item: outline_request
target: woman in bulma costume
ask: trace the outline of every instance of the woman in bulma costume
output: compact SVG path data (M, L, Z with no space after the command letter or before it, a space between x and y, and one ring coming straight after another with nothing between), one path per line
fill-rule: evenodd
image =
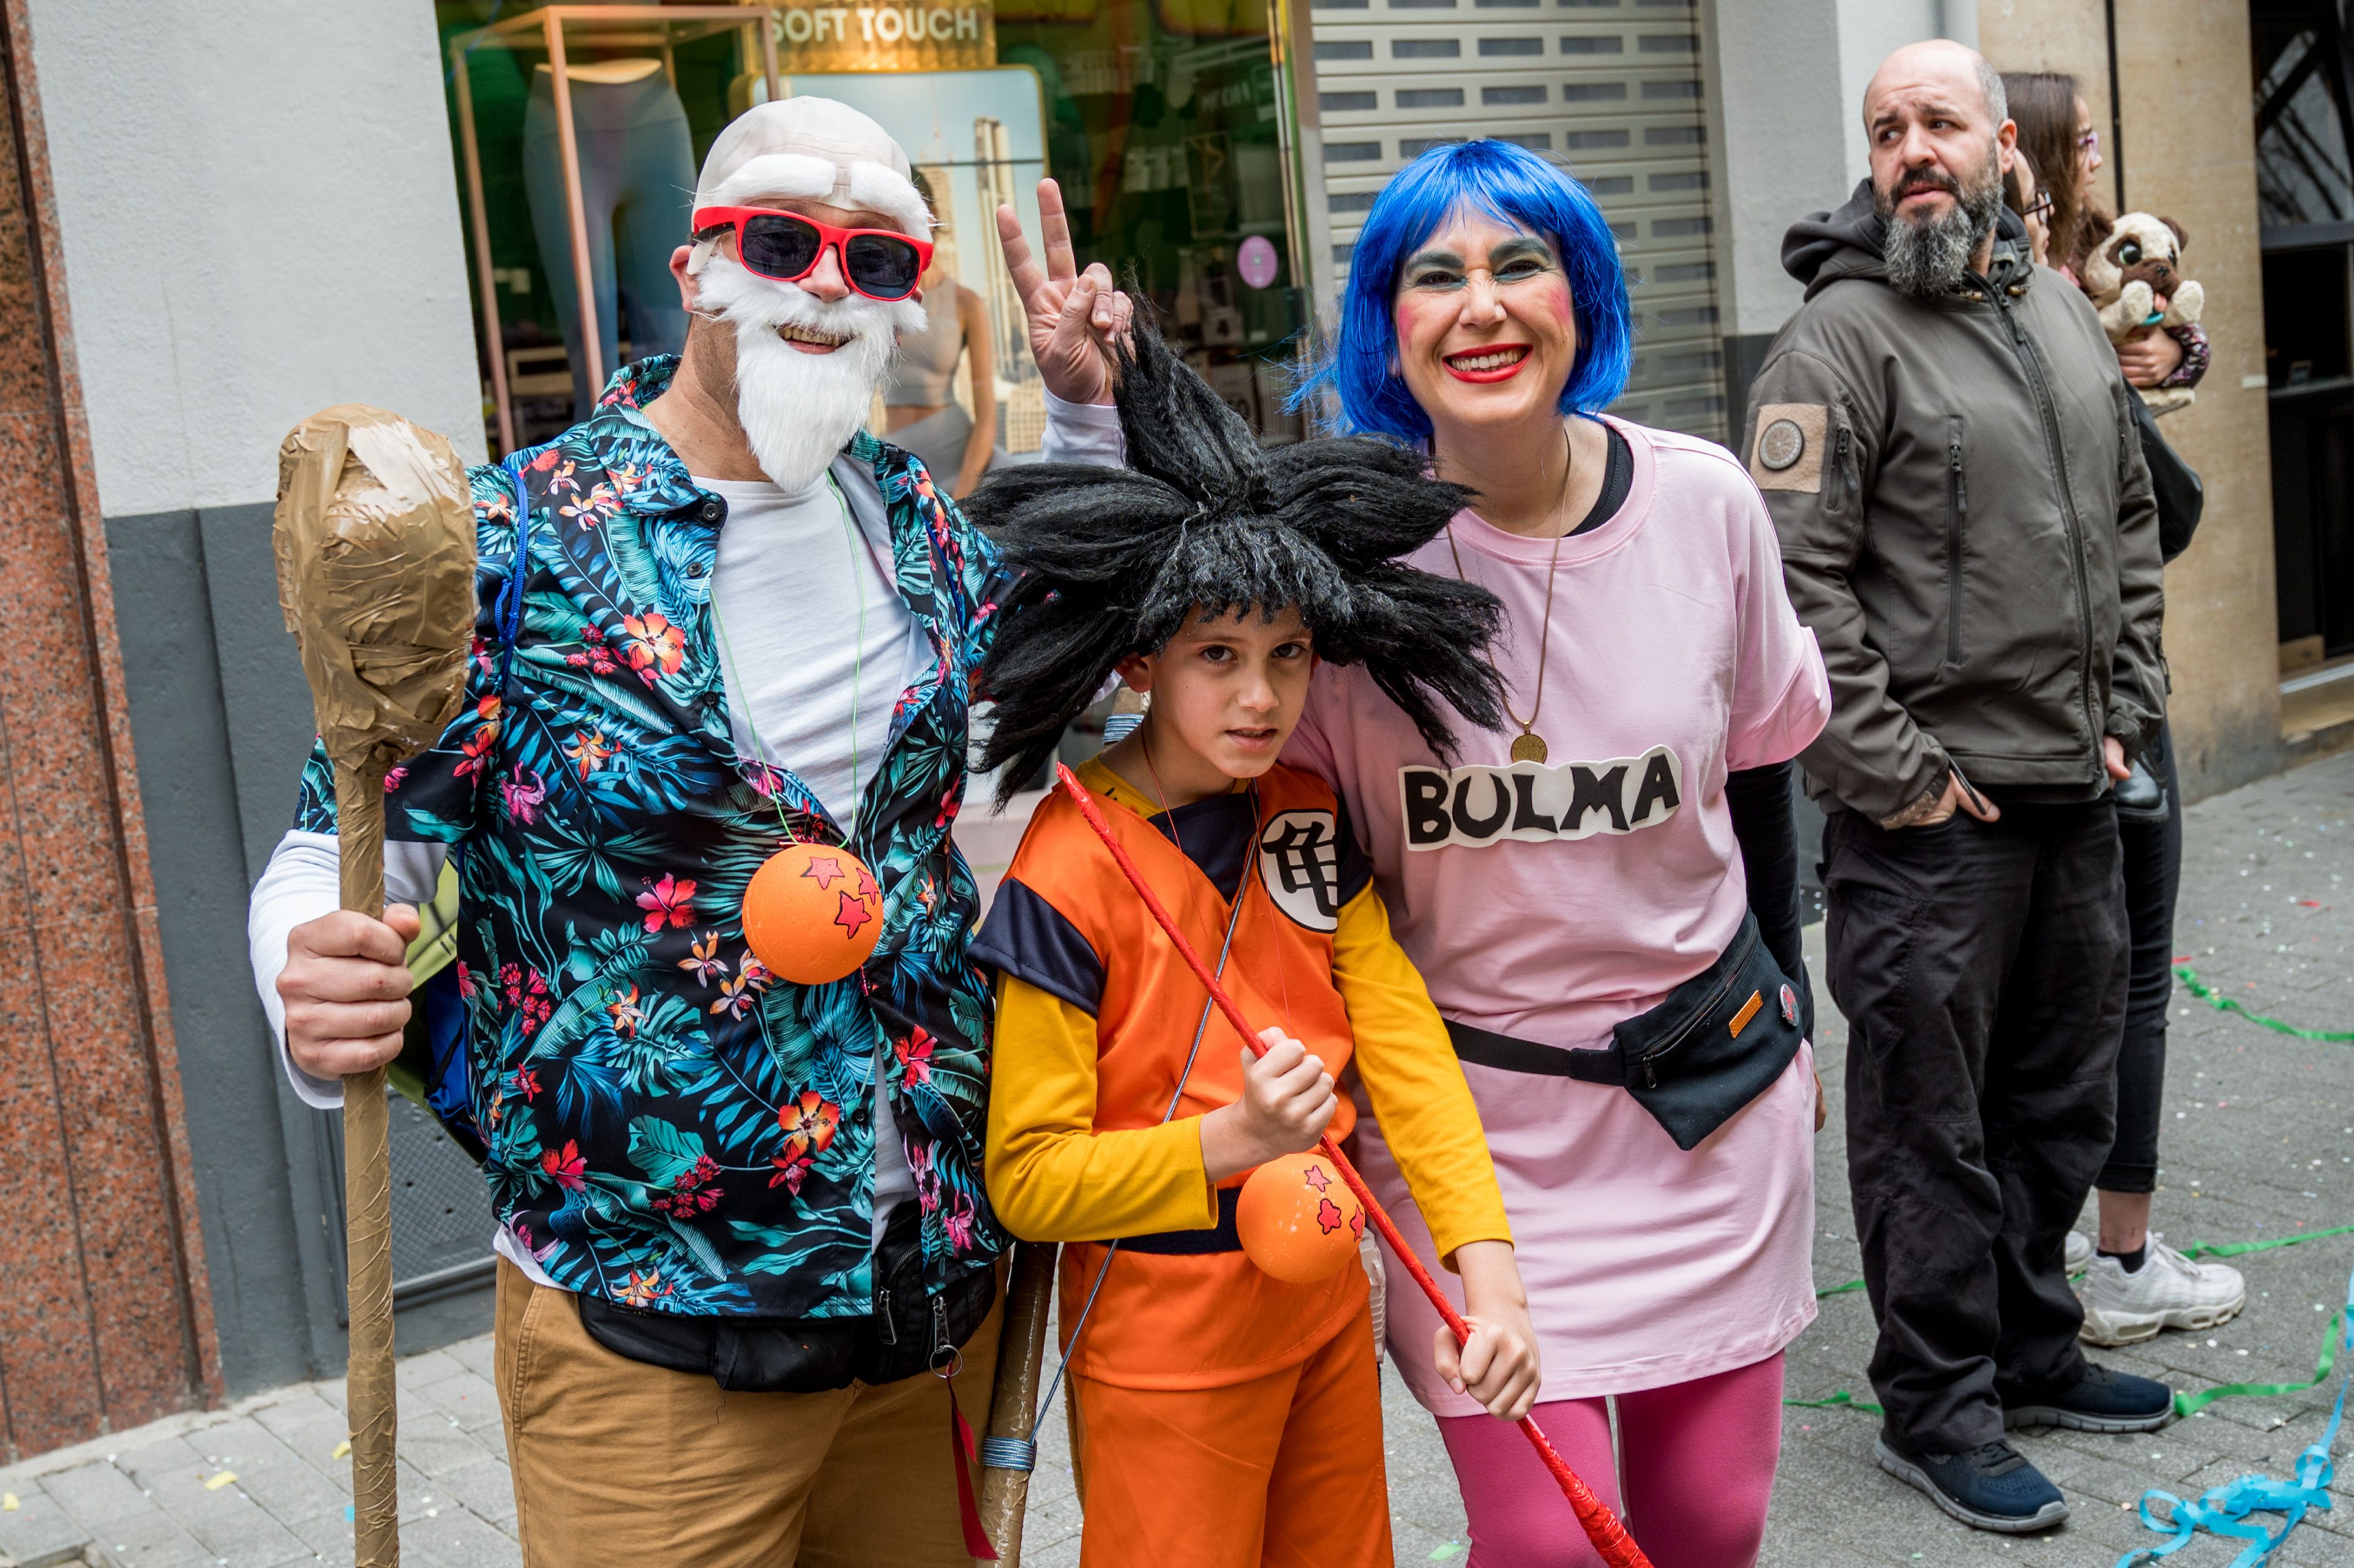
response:
M1345 429L1425 445L1437 477L1476 492L1470 505L1406 564L1486 588L1505 602L1506 631L1490 645L1512 721L1501 735L1458 725L1462 756L1442 759L1361 669L1321 668L1285 759L1330 781L1342 800L1405 948L1447 1021L1490 1141L1543 1354L1538 1418L1571 1463L1628 1520L1657 1568L1732 1568L1755 1561L1778 1450L1783 1349L1812 1319L1813 1135L1822 1118L1799 937L1788 762L1826 721L1830 695L1819 650L1787 602L1773 524L1742 465L1719 445L1598 415L1624 387L1632 334L1615 242L1586 188L1550 163L1511 144L1483 141L1434 148L1391 180L1357 239L1333 355L1306 391L1331 395ZM1402 1375L1439 1422L1465 1495L1477 1568L1595 1563L1573 1515L1520 1437L1427 1370L1434 1314L1414 1291L1395 1291L1387 1326ZM1426 1264L1435 1260L1382 1126L1358 1121L1361 1165ZM1617 1498L1606 1396L1617 1396L1627 1498Z

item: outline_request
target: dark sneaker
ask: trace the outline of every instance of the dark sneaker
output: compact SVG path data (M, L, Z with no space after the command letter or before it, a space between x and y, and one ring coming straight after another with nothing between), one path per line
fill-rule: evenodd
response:
M2053 1426L2094 1433L2118 1434L2154 1431L2168 1424L2173 1416L2173 1392L2164 1383L2088 1363L2085 1376L2072 1387L2005 1401L2004 1413L2006 1427Z
M2003 1533L2032 1533L2062 1523L2071 1511L2060 1491L2006 1440L1998 1440L1957 1455L1908 1455L1894 1447L1884 1434L1875 1442L1874 1457L1882 1469L1922 1491L1946 1514L1975 1528Z

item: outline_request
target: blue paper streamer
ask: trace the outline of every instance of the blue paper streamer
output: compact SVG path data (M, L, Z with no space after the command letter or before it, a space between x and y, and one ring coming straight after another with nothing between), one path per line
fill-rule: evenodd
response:
M2354 1385L2354 1369L2342 1381L2328 1423L2320 1437L2298 1455L2294 1481L2276 1481L2260 1475L2245 1475L2227 1485L2210 1489L2194 1502L2155 1489L2144 1493L2138 1513L2147 1530L2173 1538L2158 1545L2136 1549L2120 1559L2115 1568L2130 1568L2161 1560L2186 1547L2200 1531L2250 1542L2229 1568L2258 1568L2280 1546L2311 1510L2333 1507L2328 1491L2334 1471L2332 1450L2342 1424L2349 1385ZM2341 1351L2354 1352L2354 1277L2349 1277L2345 1310L2339 1316ZM2256 1513L2278 1513L2285 1520L2275 1534L2248 1518ZM2168 1518L2162 1520L2153 1513L2153 1504L2167 1506Z

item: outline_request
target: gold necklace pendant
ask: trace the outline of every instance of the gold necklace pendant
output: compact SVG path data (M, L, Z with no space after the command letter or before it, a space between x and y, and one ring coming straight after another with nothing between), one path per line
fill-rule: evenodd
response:
M1511 743L1510 758L1514 763L1524 762L1543 763L1547 758L1549 747L1543 738L1531 730L1525 730Z

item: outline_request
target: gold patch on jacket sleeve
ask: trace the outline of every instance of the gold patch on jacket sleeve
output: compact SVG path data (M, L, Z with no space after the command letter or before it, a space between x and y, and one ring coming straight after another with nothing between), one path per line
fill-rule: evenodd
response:
M1820 492L1825 454L1828 408L1819 404L1769 404L1759 407L1756 418L1756 436L1747 466L1759 489L1816 493Z

